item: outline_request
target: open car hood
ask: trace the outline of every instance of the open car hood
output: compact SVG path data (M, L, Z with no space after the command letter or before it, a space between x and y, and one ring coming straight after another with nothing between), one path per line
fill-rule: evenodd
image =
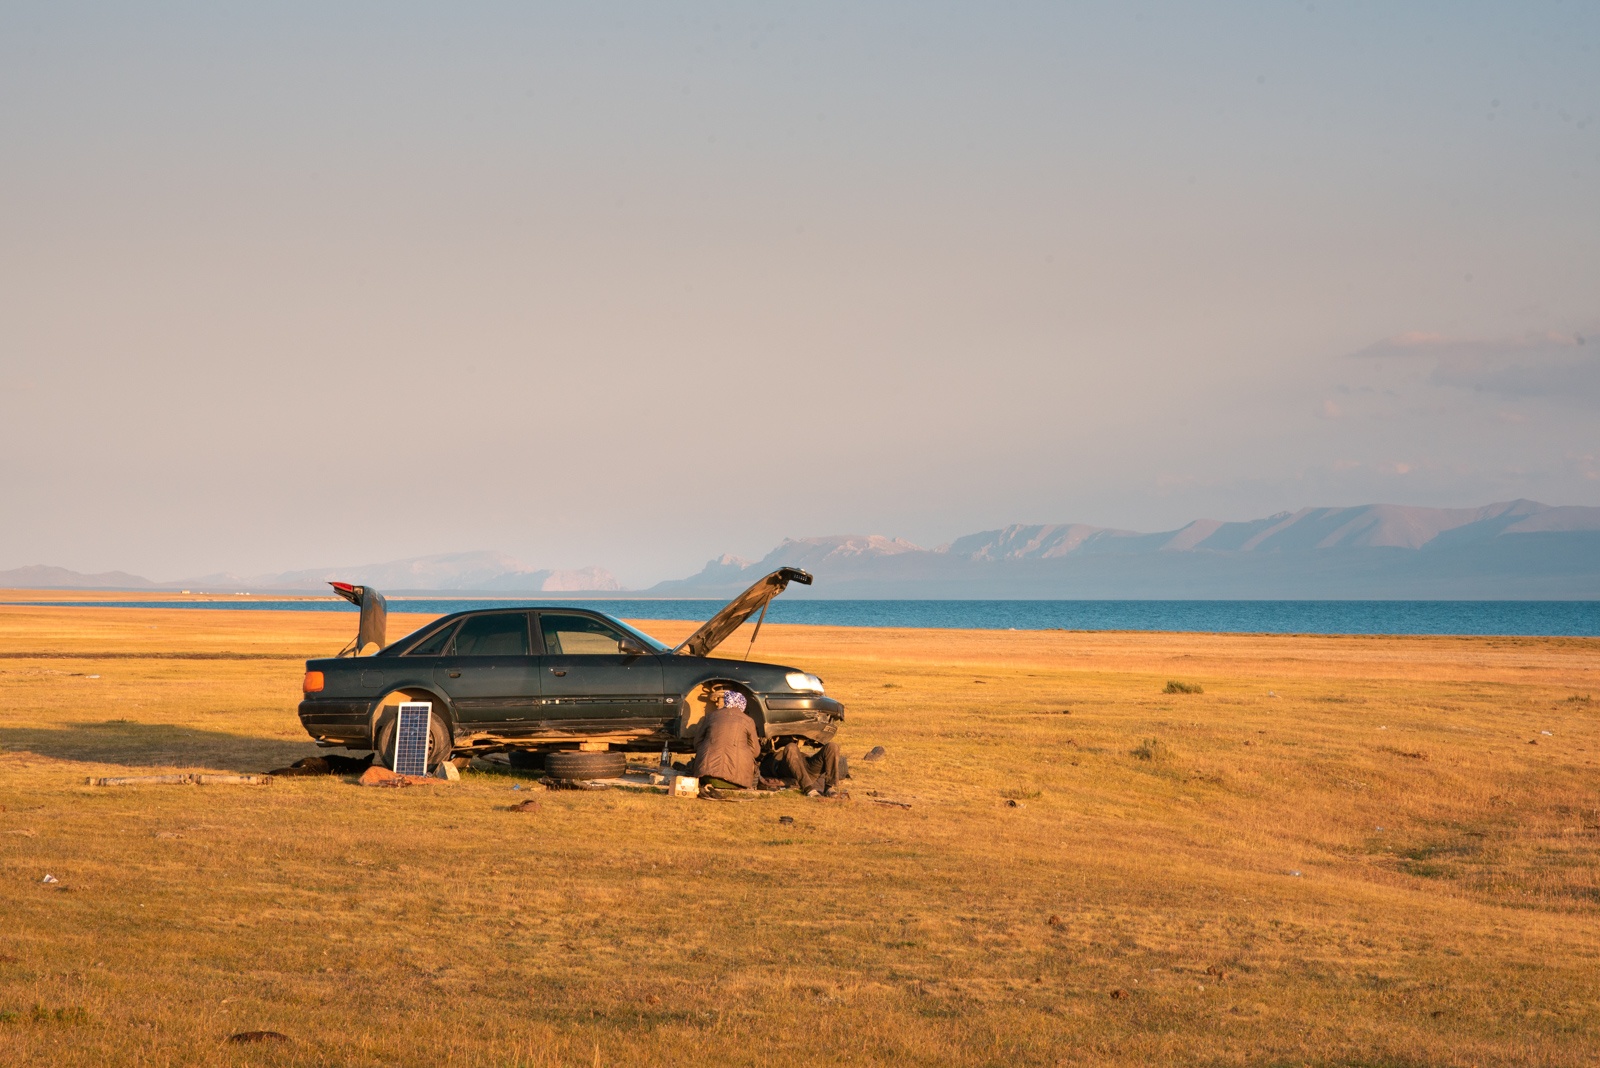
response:
M791 567L782 567L759 580L730 602L672 651L676 654L690 656L706 656L740 626L759 610L764 620L766 605L784 591L791 580L807 586L813 583L813 576L802 569Z
M375 644L381 649L386 643L386 599L377 591L370 587L339 582L328 582L338 595L361 609L357 637L354 642L338 655L358 656L369 644Z

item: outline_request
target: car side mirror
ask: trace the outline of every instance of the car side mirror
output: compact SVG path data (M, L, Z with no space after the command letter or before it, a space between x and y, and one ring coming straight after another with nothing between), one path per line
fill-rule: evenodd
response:
M621 655L630 656L636 656L645 655L647 651L642 645L635 640L630 638L624 638L619 641L619 651Z

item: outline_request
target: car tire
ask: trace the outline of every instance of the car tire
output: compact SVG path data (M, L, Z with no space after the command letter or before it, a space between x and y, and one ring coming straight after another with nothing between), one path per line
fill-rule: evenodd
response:
M428 771L432 772L441 763L451 757L452 741L448 724L436 713L431 716L428 752L426 763ZM392 770L394 765L394 735L397 717L395 713L386 711L380 718L376 726L375 739L374 762Z
M545 771L549 778L565 781L580 781L620 777L626 770L626 754L615 752L557 751L549 753L545 758Z

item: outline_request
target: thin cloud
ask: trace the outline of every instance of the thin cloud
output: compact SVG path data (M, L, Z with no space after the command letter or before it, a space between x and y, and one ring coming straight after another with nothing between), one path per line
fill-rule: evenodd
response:
M1351 355L1355 358L1432 363L1426 380L1435 385L1519 398L1556 398L1588 404L1600 402L1600 342L1582 334L1550 331L1509 338L1462 338L1422 332L1407 332L1379 342Z

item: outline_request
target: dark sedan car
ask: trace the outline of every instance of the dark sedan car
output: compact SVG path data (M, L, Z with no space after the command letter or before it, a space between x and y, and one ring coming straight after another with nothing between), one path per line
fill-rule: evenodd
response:
M596 756L558 758L598 773L619 771L625 750L692 752L701 719L721 690L742 692L760 733L770 744L796 738L820 745L832 739L843 716L843 705L825 695L819 677L790 667L709 657L713 649L785 589L790 580L811 584L809 573L785 567L757 582L674 649L600 611L569 607L497 606L448 615L370 655L307 660L301 723L321 745L375 750L386 763L392 760L394 727L401 702L424 701L432 704L429 767L455 753L575 751ZM382 598L369 593L357 650L368 632L368 610L376 601L378 626L382 626ZM362 588L338 584L340 594L361 604Z

